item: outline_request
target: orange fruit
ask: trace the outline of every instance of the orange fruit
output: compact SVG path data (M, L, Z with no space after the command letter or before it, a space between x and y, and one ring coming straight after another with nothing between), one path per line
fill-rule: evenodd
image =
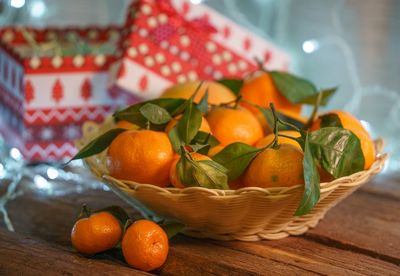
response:
M275 85L272 78L267 72L259 71L249 78L245 80L243 85L240 91L240 95L247 101L262 107L269 107L270 102L274 103L275 107L278 111L286 111L291 112L295 114L300 114L301 110L301 104L293 104L288 101L279 91ZM254 113L259 113L258 109L249 104L245 102L241 102L242 105L250 110Z
M234 101L236 98L232 91L223 85L216 82L210 81L204 81L200 89L194 99L194 103L198 103L204 95L207 89L208 91L208 103L216 105L223 103ZM192 81L179 84L176 84L166 89L161 96L161 98L183 98L187 99L191 97L200 83L200 81Z
M91 215L87 218L80 218L74 225L71 232L71 240L74 248L79 252L84 254L91 255L111 249L115 247L121 239L122 231L119 221L114 216L107 212L99 212Z
M273 142L275 135L272 133L259 140L256 144L257 149L258 148L262 148L269 145L269 144ZM288 138L280 136L278 138L278 143L281 144L290 144L296 147L302 151L301 147L298 142L289 138ZM289 130L285 130L283 131L279 131L279 134L281 134L292 137L297 138L301 136L301 134L297 131Z
M259 187L263 188L278 187L287 187L300 184L304 184L303 171L303 152L293 145L287 144L281 144L278 149L268 148L257 155L250 164L242 177L244 186L249 187Z
M120 179L129 180L142 183L153 184L162 187L168 186L169 180L169 169L173 161L174 152L168 137L166 133L149 130L130 130L122 133L113 140L108 150L108 155L107 166L111 176Z
M360 121L355 117L349 113L345 111L338 110L335 110L322 114L319 116L317 118L313 123L310 129L312 131L320 129L321 118L322 116L332 114L337 115L343 128L347 129L351 131L362 131L366 133L368 133L362 125Z
M179 161L181 157L177 158L176 158L172 165L170 169L170 181L172 185L176 188L184 188L186 187L184 183L182 183L178 175L177 176L176 166ZM197 161L204 160L211 160L211 158L207 156L196 152L189 153L193 159Z
M222 145L227 145L236 142L240 142L252 145L262 138L263 134L262 127L254 115L246 109L240 108L235 109L226 107L215 107L207 114L206 118L213 134Z
M130 122L123 120L116 122L116 128L129 129L138 129L140 128L136 125Z
M163 229L158 225L151 221L145 219L136 221L131 225L129 226L124 235L122 242L122 252L126 262L134 268L144 271L150 271L161 267L165 262L167 258L169 249L169 244L167 235Z
M178 122L182 115L180 115L176 117L170 120L170 121L167 125L165 129L165 132L168 133L173 129ZM209 133L211 132L210 127L207 121L203 116L202 119L201 124L199 130L205 132Z
M336 114L341 122L343 128L349 130L359 138L361 146L365 161L364 166L364 170L369 169L375 160L376 152L374 143L369 134L366 130L362 125L359 120L349 113L344 111L336 110L324 114L318 117L313 123L310 130L313 131L320 129L321 125L321 116L328 114Z

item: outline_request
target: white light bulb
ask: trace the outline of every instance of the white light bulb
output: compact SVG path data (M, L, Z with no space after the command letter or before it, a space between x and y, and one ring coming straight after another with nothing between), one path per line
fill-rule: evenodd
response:
M15 160L20 160L22 159L22 155L20 151L16 148L11 148L10 152L10 156Z
M52 180L56 179L59 175L59 173L57 169L53 168L51 168L51 167L47 169L47 174L48 178Z
M302 48L305 53L309 54L319 49L319 42L316 40L306 40L308 41L304 41L302 45Z
M47 189L51 188L51 184L43 177L39 175L35 175L33 179L35 184L38 187L36 188L43 189Z
M11 0L10 3L11 6L15 8L20 8L24 6L25 4L25 0Z
M191 3L195 5L201 4L203 0L190 0Z
M32 17L38 18L43 16L46 10L46 6L45 6L44 2L40 1L37 1L32 4L30 11Z
M3 164L1 162L0 165L0 179L4 178L6 174L6 171Z

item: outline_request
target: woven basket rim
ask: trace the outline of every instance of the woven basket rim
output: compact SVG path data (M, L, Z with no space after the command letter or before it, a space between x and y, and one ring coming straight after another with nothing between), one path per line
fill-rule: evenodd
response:
M105 181L116 181L124 183L127 186L134 190L138 190L151 189L170 194L178 194L199 193L199 192L208 194L211 196L227 196L238 195L248 193L256 193L264 195L274 196L291 194L297 192L297 190L302 189L304 185L297 185L289 187L276 187L270 188L250 187L246 187L234 190L229 189L225 190L217 189L212 189L200 187L187 187L183 188L167 187L161 187L151 184L140 183L132 181L117 179L109 175L105 174L100 177ZM387 154L381 154L376 159L372 166L367 170L361 171L348 176L341 177L330 182L326 182L320 183L320 187L321 191L335 189L340 186L345 186L350 185L358 180L380 171L384 163L388 156Z

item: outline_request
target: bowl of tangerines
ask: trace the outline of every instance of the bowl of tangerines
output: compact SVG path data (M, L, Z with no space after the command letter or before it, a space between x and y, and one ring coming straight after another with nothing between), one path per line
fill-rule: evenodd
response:
M382 140L374 141L358 120L347 112L336 110L323 113L317 112L320 106L326 105L335 92L336 88L319 90L309 81L285 72L259 70L242 79L227 79L176 84L166 90L160 98L138 103L115 112L111 118L101 124L89 122L83 126L83 137L76 143L80 151L73 159L83 159L90 171L118 195L140 211L148 219L177 221L184 225L183 233L192 236L224 240L236 240L253 241L263 239L277 239L292 235L298 235L315 226L328 210L359 187L382 169L387 155L382 153ZM313 106L312 114L307 118L300 115L303 104Z

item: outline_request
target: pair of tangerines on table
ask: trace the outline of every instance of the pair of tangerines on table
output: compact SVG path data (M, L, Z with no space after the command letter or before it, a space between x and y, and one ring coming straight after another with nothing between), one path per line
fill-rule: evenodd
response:
M191 153L191 157L197 161L210 159L230 143L240 142L259 148L263 148L274 140L272 130L261 113L254 105L268 107L269 102L273 102L278 111L299 121L306 122L300 114L302 105L290 103L276 88L271 78L266 72L246 81L241 89L240 94L244 100L236 107L223 105L235 101L236 97L227 87L215 82L204 82L193 101L198 103L208 89L208 102L211 107L209 111L203 115L200 130L211 134L221 143L210 149L207 155L196 153ZM156 185L162 187L171 185L177 188L183 188L187 186L177 177L176 166L180 157L173 149L167 134L177 123L179 116L170 121L164 131L140 130L130 130L119 135L109 146L107 165L111 176L120 179ZM303 169L303 151L297 142L289 138L279 137L278 141L281 146L277 149L267 148L257 155L240 178L228 184L232 190L244 187L280 187L304 184ZM339 119L343 128L350 130L359 138L361 147L365 160L364 169L369 169L375 158L375 149L374 144L368 133L357 119L348 113L341 111L332 111ZM189 98L199 83L194 82L176 85L166 90L162 97L169 98ZM319 167L321 182L332 181L333 177ZM317 117L309 130L314 131L319 129L321 120ZM285 131L279 133L296 138L301 134L296 131ZM123 128L134 128L134 126L121 120L116 126Z
M125 261L131 266L142 271L150 271L161 267L165 262L167 258L169 249L169 244L168 237L164 230L157 224L151 221L142 219L134 222L124 230L119 220L112 214L106 211L94 213L87 217L79 219L74 225L71 232L71 240L75 249L82 254L91 256L115 248L120 244Z

